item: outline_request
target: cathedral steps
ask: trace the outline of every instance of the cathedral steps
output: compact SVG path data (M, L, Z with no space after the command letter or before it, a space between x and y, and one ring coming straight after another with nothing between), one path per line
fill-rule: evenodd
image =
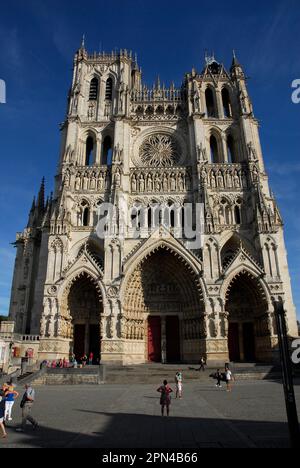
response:
M146 365L128 366L107 366L105 383L110 384L141 384L145 383L154 384L159 384L165 379L172 383L174 382L175 374L178 370L182 371L184 380L187 381L198 381L205 382L210 381L210 375L216 372L216 367L212 368L208 367L204 372L198 370L200 365L192 365L182 364L176 365L172 364L168 365L158 364L144 364ZM235 376L236 380L252 380L275 379L281 378L281 373L279 368L275 366L269 365L241 364L234 364L231 368ZM224 370L220 368L221 372Z
M36 386L41 385L86 385L109 384L113 385L136 384L144 384L159 385L166 379L169 383L174 384L176 371L182 371L184 382L192 381L210 384L214 382L210 374L216 373L216 367L207 367L204 372L198 370L200 366L196 365L178 364L143 364L127 366L115 365L89 366L82 369L44 369L24 376L18 379L18 385L23 385L29 382ZM258 364L259 365L243 363L244 364L231 364L230 367L234 375L236 381L253 380L281 380L281 372L279 366ZM296 370L294 375L300 378L300 371ZM219 367L222 373L223 368Z

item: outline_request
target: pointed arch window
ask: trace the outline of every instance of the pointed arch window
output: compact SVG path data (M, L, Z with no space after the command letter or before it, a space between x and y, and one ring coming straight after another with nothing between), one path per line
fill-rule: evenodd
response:
M90 166L93 162L94 148L94 140L92 136L89 136L86 141L86 149L85 160L85 164L86 166Z
M213 163L217 163L221 162L220 157L218 145L218 143L216 138L213 134L210 138L210 148L211 162Z
M131 227L137 230L140 230L141 228L141 206L138 204L136 204L132 207L131 212Z
M232 116L232 109L230 96L229 92L227 88L223 88L222 93L222 99L224 116L228 118L231 118Z
M233 137L231 136L233 135L229 135L227 138L227 143L228 161L230 163L236 163L238 162L238 158L237 158L235 142Z
M109 77L106 82L105 95L105 100L109 101L113 101L112 100L113 82L111 77Z
M90 218L90 212L88 203L85 200L81 202L81 225L86 227L89 226Z
M152 229L152 207L150 206L147 211L148 211L147 216L148 228L151 229Z
M94 77L91 81L90 83L89 98L90 101L94 101L98 99L98 95L99 83L98 78Z
M238 206L236 205L234 209L235 215L235 221L237 225L240 225L241 223L241 217L240 206Z
M216 118L217 116L215 101L215 98L213 90L209 87L208 87L205 92L206 105L207 111L207 117Z
M112 148L112 140L110 136L106 136L104 139L103 143L102 154L102 164L105 165L111 166L112 164L113 149Z

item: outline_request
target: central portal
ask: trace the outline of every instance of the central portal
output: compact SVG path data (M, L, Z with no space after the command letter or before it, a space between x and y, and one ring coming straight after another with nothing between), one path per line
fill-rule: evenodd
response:
M173 253L171 249L159 247L139 264L132 273L127 284L123 306L124 314L124 327L123 336L128 342L128 348L134 351L134 355L128 357L128 362L157 362L168 363L191 362L199 359L200 350L201 330L202 298L198 279L194 274L192 269L188 267L185 260L177 253Z

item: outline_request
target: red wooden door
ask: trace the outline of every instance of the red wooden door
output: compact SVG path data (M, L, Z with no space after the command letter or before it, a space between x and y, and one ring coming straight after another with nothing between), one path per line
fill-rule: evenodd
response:
M161 321L160 317L153 316L148 318L148 360L154 362L161 362Z
M240 361L240 356L239 337L239 324L237 323L229 323L228 344L230 361Z
M180 343L179 324L179 320L177 316L166 316L166 354L167 362L180 362Z

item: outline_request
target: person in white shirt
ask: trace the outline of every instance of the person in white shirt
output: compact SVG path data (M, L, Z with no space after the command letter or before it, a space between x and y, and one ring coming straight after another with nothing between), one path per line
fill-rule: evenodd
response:
M182 374L181 372L177 372L175 377L176 389L176 400L179 397L180 400L182 397Z
M232 388L232 381L234 380L233 377L232 373L229 368L229 367L226 366L225 369L225 375L227 388L227 392L231 392Z

